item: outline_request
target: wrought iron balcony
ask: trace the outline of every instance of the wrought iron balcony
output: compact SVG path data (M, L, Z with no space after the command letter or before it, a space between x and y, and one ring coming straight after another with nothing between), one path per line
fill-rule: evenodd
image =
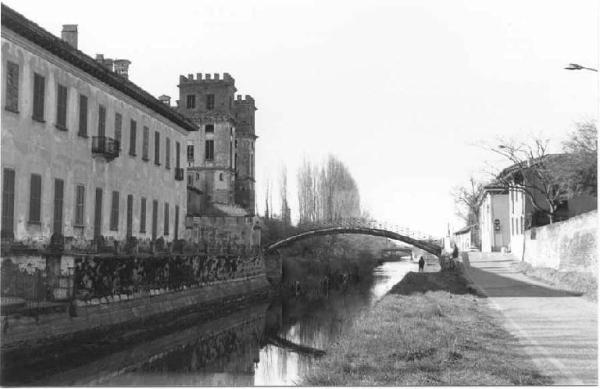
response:
M109 160L119 157L120 145L118 141L109 137L101 136L93 136L92 139L92 153L100 155L104 157Z
M175 168L175 180L179 181L183 181L184 179L184 169L182 168Z

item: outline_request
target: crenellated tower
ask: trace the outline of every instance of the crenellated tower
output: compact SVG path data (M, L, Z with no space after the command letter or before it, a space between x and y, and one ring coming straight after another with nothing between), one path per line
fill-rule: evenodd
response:
M255 111L257 110L254 99L248 95L242 96L238 95L233 103L233 113L236 125L235 149L234 164L236 177L235 186L235 203L246 209L248 213L253 215L255 212L255 142L257 138L255 134Z
M198 73L197 75L180 76L178 110L199 126L199 132L189 135L187 145L187 175L189 194L197 200L192 200L189 209L190 214L201 214L213 203L228 205L234 205L235 177L234 160L235 124L233 112L233 101L236 90L235 81L228 73L211 75Z

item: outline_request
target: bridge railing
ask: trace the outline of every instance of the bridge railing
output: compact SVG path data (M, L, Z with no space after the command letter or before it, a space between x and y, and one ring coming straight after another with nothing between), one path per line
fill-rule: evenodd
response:
M356 218L345 218L337 220L325 222L311 223L302 223L297 226L299 233L320 229L329 228L364 228L385 230L409 237L416 240L427 241L438 241L441 239L435 236L423 232L414 230L407 227L370 219Z

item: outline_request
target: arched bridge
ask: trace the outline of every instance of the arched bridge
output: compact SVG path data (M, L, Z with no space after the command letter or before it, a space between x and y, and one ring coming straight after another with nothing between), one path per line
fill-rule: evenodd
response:
M271 244L265 250L266 255L280 248L285 247L303 239L319 236L341 234L358 234L383 237L406 243L426 251L439 257L442 252L442 247L430 236L416 233L406 229L396 232L385 229L377 228L373 228L366 226L335 226L331 227L318 227L307 231L301 232Z

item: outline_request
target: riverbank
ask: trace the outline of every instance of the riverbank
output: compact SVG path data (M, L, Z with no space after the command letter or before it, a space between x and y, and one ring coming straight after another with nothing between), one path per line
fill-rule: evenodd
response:
M498 324L496 313L487 307L484 299L470 294L467 282L462 275L450 272L422 273L411 272L399 283L371 310L360 317L349 332L327 352L326 356L317 362L301 384L319 386L350 386L475 385L546 385L551 383L549 379L540 375L526 356L517 347L516 339Z

